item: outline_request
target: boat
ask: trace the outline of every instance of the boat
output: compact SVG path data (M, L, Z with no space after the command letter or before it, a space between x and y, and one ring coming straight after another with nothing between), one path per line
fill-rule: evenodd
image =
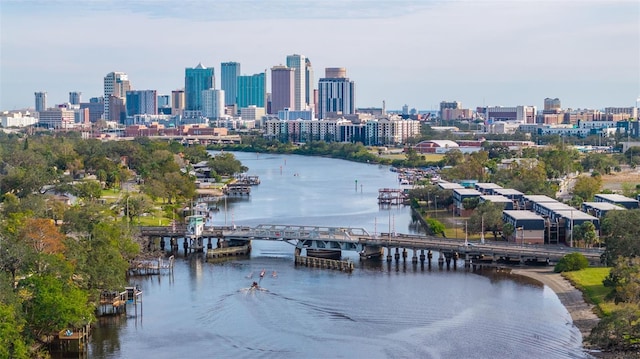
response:
M306 251L306 255L309 257L321 258L339 260L341 257L341 250L337 249L336 250L332 249L315 249L307 248Z

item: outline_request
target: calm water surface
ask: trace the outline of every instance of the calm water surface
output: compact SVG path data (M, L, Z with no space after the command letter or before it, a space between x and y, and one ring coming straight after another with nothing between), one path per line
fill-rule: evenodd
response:
M257 358L583 358L580 332L572 325L570 315L548 287L466 272L414 269L411 264L360 263L354 254L344 253L356 261L356 270L352 274L293 266L293 246L283 243L254 241L251 257L210 264L200 256L178 259L173 274L133 278L132 283L139 284L145 292L136 317L131 306L127 318L109 318L94 331L89 354L90 358L203 358L208 357ZM259 175L263 184L254 188L250 199L227 201L227 210L216 213L213 223L247 225L264 223L364 227L371 233L392 230L406 233L415 231L408 208L380 209L377 204L377 189L384 187L397 187L397 179L388 167L353 163L339 160L293 156L235 153L252 174ZM265 291L247 292L247 288L263 269L267 272L261 283Z

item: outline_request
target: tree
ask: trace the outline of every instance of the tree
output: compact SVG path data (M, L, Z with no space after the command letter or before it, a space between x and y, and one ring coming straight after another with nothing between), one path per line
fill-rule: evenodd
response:
M488 202L484 202L479 204L476 210L469 219L468 226L469 230L473 233L479 233L482 231L491 231L494 237L494 240L497 240L497 232L503 230L504 224L502 217L502 213L504 209L504 205L503 204Z
M595 226L592 222L585 222L580 225L575 227L573 235L574 240L580 241L584 242L585 247L589 247L597 241L597 234Z
M581 176L576 179L573 189L573 194L578 196L586 201L592 200L595 194L600 193L602 186L602 177L598 176Z
M20 317L19 312L14 306L5 304L0 301L0 358L6 358L25 359L29 358L27 344L23 338L22 333L24 326L24 320Z
M35 339L46 343L49 334L69 326L78 327L90 322L93 316L92 308L89 304L87 294L74 285L70 280L51 274L29 276L20 282L19 292L23 305L23 311L26 321L26 326Z
M637 240L640 238L640 226L637 225L640 223L640 209L620 211L609 211L602 220L601 229L601 238L605 245L605 251L602 257L603 262L608 265L615 265L615 261L619 256L631 257L640 256L640 241Z
M92 200L100 198L102 194L102 187L99 182L91 180L87 180L89 181L84 181L80 182L73 187L73 193L78 197L85 200Z
M227 176L231 176L237 173L247 172L248 168L242 165L240 161L236 159L234 155L228 152L224 152L215 155L212 159L208 161L208 165L211 170L221 175Z
M25 225L20 234L20 238L33 248L34 251L39 254L44 253L48 254L61 253L64 249L64 236L50 219L45 219L31 218L26 221Z
M554 272L561 272L574 271L586 268L590 265L589 264L587 258L583 254L576 252L565 255L563 258L561 258L554 268Z
M640 339L640 311L637 305L631 304L621 304L613 312L608 315L603 317L593 329L589 337L589 342L605 350L616 350L623 351L630 353L638 349L638 342Z
M632 258L626 257L619 257L616 263L603 283L607 287L611 287L612 289L610 296L617 303L623 302L628 303L640 304L640 258L636 257Z
M432 235L440 235L445 236L445 227L441 222L436 219L432 218L427 218L426 220L429 230Z

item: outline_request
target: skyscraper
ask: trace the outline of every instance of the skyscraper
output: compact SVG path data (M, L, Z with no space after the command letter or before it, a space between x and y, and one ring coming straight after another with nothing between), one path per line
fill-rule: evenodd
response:
M239 108L247 107L251 105L254 105L258 107L265 107L266 103L266 72L257 74L245 76L238 76L237 89L237 104Z
M156 90L137 90L135 91L128 91L126 94L126 110L127 116L132 116L142 114L147 114L156 115L158 106L157 105L157 95Z
M35 99L35 111L37 112L41 112L47 109L47 92L36 92L34 93Z
M305 91L305 102L306 106L310 109L314 107L314 74L312 66L309 58L305 58L305 82L306 86Z
M241 73L241 68L240 63L234 62L222 62L221 65L221 89L224 90L225 96L225 106L231 106L236 104L237 90L237 78Z
M304 110L306 106L306 59L304 55L292 54L294 55L288 55L286 59L286 63L287 67L294 69L294 110Z
M355 114L355 84L346 77L346 70L339 71L335 71L335 68L329 68L324 72L327 77L319 79L318 92L318 118L323 119L330 113ZM330 76L342 76L340 77L328 77Z
M271 108L270 113L275 114L286 108L293 109L295 105L294 100L295 91L294 82L294 69L284 66L275 66L271 68Z
M185 106L186 110L202 110L201 103L202 96L201 93L204 90L215 88L214 68L207 68L202 65L200 62L195 68L186 68L185 73L185 98L186 102Z
M210 89L202 91L202 115L210 119L218 119L224 117L225 103L225 91L216 89Z
M105 120L116 120L109 117L114 112L110 110L110 104L114 101L110 101L109 97L113 96L124 101L125 95L126 97L126 92L131 90L131 85L129 80L127 74L120 72L112 72L107 74L104 78L104 111L103 115Z
M79 105L81 102L81 97L82 93L80 92L75 91L73 92L69 92L69 103L73 105Z
M173 90L172 93L171 97L172 115L182 115L185 109L185 91L183 90Z

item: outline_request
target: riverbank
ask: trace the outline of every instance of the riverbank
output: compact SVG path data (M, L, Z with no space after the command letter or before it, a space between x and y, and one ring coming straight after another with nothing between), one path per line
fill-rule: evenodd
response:
M561 274L553 272L553 267L544 267L540 268L522 268L514 269L511 273L517 275L524 276L539 281L554 291L571 316L574 324L580 331L584 340L599 321L598 317L594 312L594 305L586 302L583 293L572 285L568 280L564 278ZM584 342L585 348L589 348L588 343Z

